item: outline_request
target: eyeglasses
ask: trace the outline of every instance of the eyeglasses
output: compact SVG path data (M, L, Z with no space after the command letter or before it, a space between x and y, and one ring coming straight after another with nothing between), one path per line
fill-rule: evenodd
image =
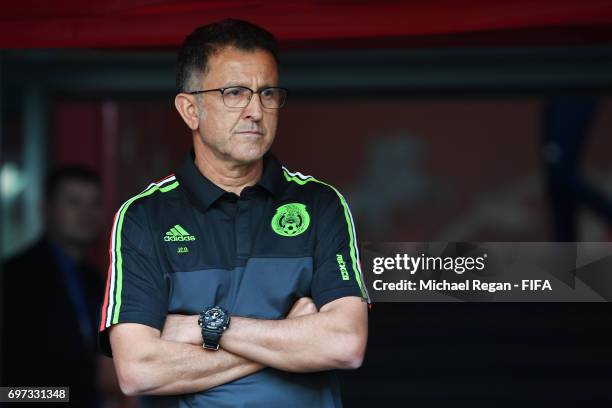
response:
M271 109L278 109L284 106L287 98L287 89L279 87L266 87L256 91L254 91L247 87L239 86L231 86L233 87L220 88L188 92L188 94L194 95L204 93L217 91L221 93L225 106L232 108L245 108L249 103L254 93L258 93L263 107Z

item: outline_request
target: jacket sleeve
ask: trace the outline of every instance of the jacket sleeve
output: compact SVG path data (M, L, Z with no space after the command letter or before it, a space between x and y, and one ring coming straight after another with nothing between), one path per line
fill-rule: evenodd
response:
M109 263L107 280L104 298L100 310L99 333L99 345L103 353L108 356L112 355L108 338L108 329L113 325L120 323L140 323L161 330L167 313L168 295L167 283L157 261L154 239L146 221L146 216L142 208L137 206L132 206L128 204L120 208L115 217L110 239L109 250Z
M351 213L346 201L339 191L328 185L319 203L319 211L315 250L314 272L311 290L313 301L319 309L325 304L342 297L349 296L357 296L369 302L367 292L362 277L355 229Z

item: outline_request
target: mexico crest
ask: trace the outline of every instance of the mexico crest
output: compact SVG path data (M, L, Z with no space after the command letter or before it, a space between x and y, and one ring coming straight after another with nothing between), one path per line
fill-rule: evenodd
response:
M290 203L278 207L275 214L272 219L271 226L274 232L283 236L296 236L304 232L308 227L310 223L310 217L304 204L298 203Z

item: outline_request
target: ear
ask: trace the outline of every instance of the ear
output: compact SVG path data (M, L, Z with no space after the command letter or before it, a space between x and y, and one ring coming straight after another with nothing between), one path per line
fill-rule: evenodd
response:
M175 98L175 106L178 112L184 121L191 130L197 130L199 125L199 112L195 95L191 95L184 93L178 93Z

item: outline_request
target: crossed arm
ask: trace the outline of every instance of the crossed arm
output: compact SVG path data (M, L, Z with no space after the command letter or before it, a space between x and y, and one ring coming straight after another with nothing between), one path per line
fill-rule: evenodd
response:
M119 381L122 391L129 395L162 395L191 393L205 390L256 372L267 366L290 372L307 372L334 369L349 369L359 367L363 359L367 340L367 304L358 297L344 297L324 305L319 312L310 298L301 298L294 305L285 320L264 320L232 316L230 327L222 336L220 350L212 351L203 349L201 335L196 316L169 315L162 331L141 324L124 323L113 326L109 334Z

